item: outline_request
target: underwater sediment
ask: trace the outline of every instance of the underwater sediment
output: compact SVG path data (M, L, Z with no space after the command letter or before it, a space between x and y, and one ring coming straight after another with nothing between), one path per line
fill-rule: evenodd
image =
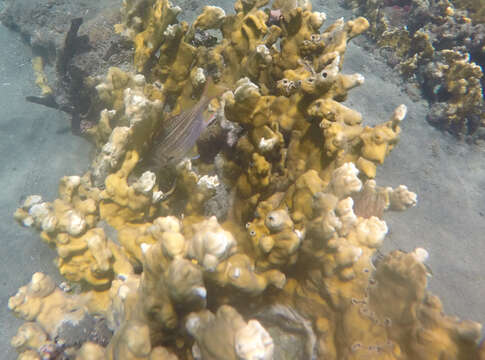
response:
M382 2L351 0L346 0L346 5L352 8L359 14L366 17L372 24L369 34L377 43L381 53L390 65L400 72L403 77L416 84L423 94L432 104L427 117L428 122L470 142L482 142L485 137L485 108L484 95L485 78L483 74L485 63L485 25L483 17L483 6L480 1L454 1L442 0L433 2L418 0L387 0Z
M380 258L377 251L389 230L381 215L388 210L404 210L416 204L416 195L402 185L396 188L379 187L372 178L398 140L407 108L398 106L388 121L374 127L364 126L361 114L342 104L351 88L362 85L364 78L359 74L342 74L341 68L347 42L368 28L367 19L339 20L323 29L325 14L312 11L310 2L275 1L266 12L267 1L237 1L233 16L216 7L206 7L192 25L176 20L181 10L168 1L125 1L117 32L134 43L134 72L115 68L90 80L103 110L86 133L99 149L89 172L81 176L67 176L61 179L58 199L47 203L38 195L29 196L14 217L24 225L35 227L58 254L57 267L75 290L62 289L40 272L8 302L15 314L27 321L12 342L24 359L68 356L78 359L305 359L478 359L481 325L444 315L439 299L427 291L427 251L419 248L408 254L398 250ZM175 164L147 164L157 147L157 139L164 139L175 133L170 149L185 159ZM216 119L198 139L197 149L211 149L198 157L186 149L186 139L193 140L196 121ZM71 335L77 331L86 334L72 342ZM203 94L210 98L202 112Z

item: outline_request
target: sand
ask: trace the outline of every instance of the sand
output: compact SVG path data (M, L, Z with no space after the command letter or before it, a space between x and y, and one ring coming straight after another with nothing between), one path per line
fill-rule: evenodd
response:
M41 271L61 280L57 270L53 263L55 252L42 242L37 232L31 229L19 226L13 218L13 213L27 195L39 194L49 201L56 199L58 180L64 175L81 174L88 169L91 146L85 139L71 135L69 119L62 113L26 102L24 97L38 93L31 64L31 52L18 35L0 25L0 46L2 50L0 54L0 191L0 273L2 277L0 281L0 350L1 358L7 360L16 359L16 353L9 345L10 339L16 332L21 322L10 313L7 307L9 297L15 294L18 288L28 282L34 272Z
M409 97L399 76L378 58L365 50L366 41L358 38L351 42L345 57L343 73L359 72L365 76L365 84L351 91L346 105L363 113L364 123L371 125L388 120L395 107L402 103L408 107L408 117L403 121L401 141L378 171L377 181L380 186L396 186L402 183L418 194L418 206L403 213L385 213L390 232L384 243L383 252L399 249L408 251L422 246L430 252L429 265L434 275L429 281L429 289L440 297L448 314L485 323L484 301L485 295L485 248L482 244L485 232L485 175L484 148L460 142L426 123L427 102L421 99L413 100ZM61 281L53 262L56 253L42 242L36 232L18 225L11 216L26 195L39 194L49 201L55 199L59 179L65 175L81 174L89 167L91 146L84 140L71 134L69 130L69 120L65 114L26 102L24 96L38 94L30 61L32 54L18 35L0 25L0 159L1 164L0 181L0 237L1 251L0 272L3 276L0 282L0 350L3 359L16 359L16 354L8 344L21 322L14 318L7 308L8 298L16 293L17 288L27 283L35 271L42 271ZM314 9L326 12L330 21L342 16L349 20L353 13L339 7L337 1L314 4ZM226 1L224 7L229 10L232 6Z

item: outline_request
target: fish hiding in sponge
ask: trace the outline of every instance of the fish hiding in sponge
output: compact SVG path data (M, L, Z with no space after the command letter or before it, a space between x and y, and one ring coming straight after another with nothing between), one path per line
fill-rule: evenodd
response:
M208 89L212 82L209 77L199 100L192 108L185 110L178 114L170 117L164 122L163 131L152 140L152 148L150 152L149 162L154 167L158 169L177 164L183 159L195 144L200 136L210 123L215 119L215 114L206 118L204 112L214 97L208 95Z
M183 111L176 115L168 117L164 122L162 131L152 139L152 147L150 152L149 161L152 166L159 169L176 164L181 161L195 144L200 136L210 123L215 120L215 114L206 118L204 115L205 110L214 97L208 95L208 88L212 82L209 77L199 100L192 108Z

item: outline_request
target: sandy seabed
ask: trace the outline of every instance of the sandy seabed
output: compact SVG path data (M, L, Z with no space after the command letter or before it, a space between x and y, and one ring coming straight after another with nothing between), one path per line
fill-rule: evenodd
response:
M388 212L384 216L390 230L381 250L385 253L397 249L408 251L422 246L430 252L428 263L434 275L429 282L429 289L440 297L448 314L485 323L484 301L485 297L485 234L485 148L460 142L450 136L431 127L425 120L428 105L425 100L412 100L407 94L398 74L365 49L366 41L362 36L351 41L346 52L343 73L362 73L366 79L364 85L350 91L346 105L361 112L366 125L373 125L389 119L396 106L404 103L408 108L408 115L403 122L400 142L378 171L377 181L380 186L394 186L404 184L418 194L418 206L403 213ZM42 271L62 281L52 261L56 255L33 230L19 226L11 215L27 195L40 194L49 202L56 197L58 180L65 175L80 175L88 169L92 149L88 141L70 134L69 119L62 113L29 103L24 100L26 95L38 94L31 65L31 51L18 35L0 25L0 169L0 240L1 246L0 275L0 351L3 360L16 359L16 353L8 343L21 323L7 309L8 298L29 281L33 272ZM327 12L328 24L342 16L346 19L352 18L352 13L341 8L336 1L315 1L314 10ZM212 2L229 10L233 2Z

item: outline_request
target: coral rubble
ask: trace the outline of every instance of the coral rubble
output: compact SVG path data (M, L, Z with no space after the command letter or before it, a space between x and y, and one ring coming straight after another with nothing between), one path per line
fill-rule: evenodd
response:
M21 224L39 229L42 238L57 251L57 267L74 289L63 291L40 272L9 301L9 308L26 322L12 342L23 358L52 359L64 356L80 359L243 359L302 358L315 359L471 359L477 356L481 325L444 316L439 300L427 291L426 250L418 249L411 253L395 251L378 260L376 256L388 230L382 214L388 210L405 210L417 204L416 195L404 186L380 188L373 179L377 168L397 143L407 108L400 104L388 120L374 127L362 126L362 115L342 104L351 89L364 83L363 75L341 73L347 42L370 27L366 19L340 20L320 31L326 14L312 11L310 2L276 1L269 10L265 0L236 1L234 14L227 15L222 9L208 5L192 25L176 20L180 10L167 0L128 0L123 2L122 19L116 29L133 42L136 74L112 67L107 74L92 79L103 109L94 125L85 132L97 146L97 153L87 174L61 178L58 199L47 203L38 195L29 196L14 215ZM87 335L77 342L65 335L85 328ZM196 138L200 149L213 149L202 157L191 151ZM152 163L155 150L175 154L173 159L163 153ZM159 144L169 138L170 146Z
M480 1L455 2L460 5L470 5L470 13L465 9L456 9L453 2L446 0L432 2L417 0L402 1L388 0L382 2L348 0L346 4L368 18L372 23L370 35L377 41L377 45L390 64L396 67L404 77L417 83L431 103L431 107L428 117L429 122L460 137L466 137L470 140L483 139L485 131L485 104L483 96L485 81L482 70L485 65L485 25L478 9ZM469 16L474 16L474 22Z

